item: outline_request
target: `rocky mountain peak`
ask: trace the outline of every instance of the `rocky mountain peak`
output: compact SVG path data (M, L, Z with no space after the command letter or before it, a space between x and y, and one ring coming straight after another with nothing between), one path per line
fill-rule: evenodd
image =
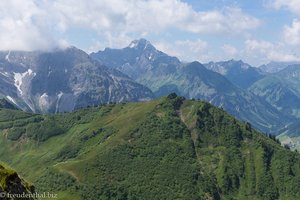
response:
M156 49L148 40L141 38L142 39L135 40L130 43L127 48L128 48L140 51L156 51Z

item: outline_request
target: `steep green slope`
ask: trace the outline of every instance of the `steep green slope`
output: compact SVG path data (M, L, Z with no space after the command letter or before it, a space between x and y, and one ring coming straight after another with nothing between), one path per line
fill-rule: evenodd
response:
M209 163L205 167L205 171L209 174L214 174L222 194L228 198L233 196L237 199L297 199L295 196L299 195L299 192L294 190L293 187L299 187L299 161L299 155L290 152L282 149L274 140L269 139L252 129L249 123L243 124L239 123L233 118L206 104L200 105L198 107L188 106L183 110L187 115L186 121L192 133L194 140L198 157L199 163Z
M30 199L34 199L34 187L26 182L18 176L18 174L14 171L0 164L0 199L8 199L6 200L15 199L25 199L29 200Z
M300 199L300 156L283 148L277 143L254 130L249 123L241 123L223 111L207 103L198 101L188 101L173 94L154 101L139 103L115 104L85 109L70 113L48 116L34 115L11 110L0 110L1 132L2 136L0 140L0 155L1 159L20 171L25 178L33 182L39 192L50 191L58 193L58 199L252 199ZM18 133L19 137L9 137L17 129L23 129Z

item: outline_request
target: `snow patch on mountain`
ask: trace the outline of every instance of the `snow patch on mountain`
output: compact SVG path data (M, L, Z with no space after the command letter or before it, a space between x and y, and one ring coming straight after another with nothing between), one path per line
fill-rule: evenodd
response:
M8 100L16 105L17 105L16 101L11 97L10 96L6 96L6 97Z
M14 73L14 84L18 90L18 91L22 97L23 94L22 87L21 88L23 81L23 79L28 76L31 77L31 76L35 76L37 74L35 73L30 69L29 68L26 72L22 73Z
M61 91L60 92L58 95L58 99L60 99L64 93Z
M57 96L58 96L58 98L56 104L55 114L56 113L60 112L59 111L59 106L60 100L64 93L61 91L60 92Z
M49 107L50 103L50 99L47 93L44 93L40 96L39 101L39 107L40 107L42 111L46 111Z
M0 74L1 74L6 77L9 78L9 73L7 72L0 72Z
M143 48L144 51L148 46L149 44L150 46L150 42L144 39L139 39L141 40L135 40L130 43L128 47L131 48Z
M10 61L9 57L10 55L10 50L6 56L5 57L5 61L6 59L9 63Z
M127 47L132 48L136 47L136 43L135 42L131 42L129 46Z

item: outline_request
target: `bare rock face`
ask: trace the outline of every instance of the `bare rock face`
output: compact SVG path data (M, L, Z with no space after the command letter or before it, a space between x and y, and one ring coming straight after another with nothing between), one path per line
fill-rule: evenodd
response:
M34 187L26 182L18 176L18 175L15 171L6 168L1 165L0 166L0 199L6 200L15 199L24 199L29 200L34 199ZM23 195L21 198L18 198L17 195ZM14 199L12 195L16 195Z
M74 47L63 50L58 50L51 52L0 52L0 97L7 99L23 110L40 113L51 113L71 111L77 108L111 102L134 101L141 101L150 100L153 96L151 90L135 82L127 76L116 70L110 69L91 59L88 54Z

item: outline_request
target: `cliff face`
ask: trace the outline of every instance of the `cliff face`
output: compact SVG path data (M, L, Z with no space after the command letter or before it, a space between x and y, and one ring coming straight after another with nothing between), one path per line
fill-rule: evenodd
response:
M21 178L20 178L16 172L10 169L5 168L4 166L0 165L0 199L6 200L13 199L20 199L18 196L23 195L21 199L27 199L28 200L35 199L31 197L29 195L34 193L34 187L26 182Z

